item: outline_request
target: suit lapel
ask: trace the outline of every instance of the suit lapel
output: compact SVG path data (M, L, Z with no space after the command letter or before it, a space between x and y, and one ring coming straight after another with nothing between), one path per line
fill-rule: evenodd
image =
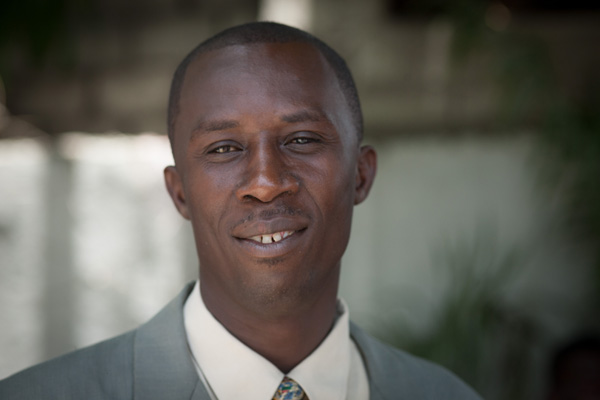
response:
M198 376L190 355L183 320L183 305L193 287L193 283L189 283L182 292L153 318L135 331L134 346L134 400L211 400ZM370 400L386 400L385 388L398 379L397 375L391 374L381 357L381 344L371 338L351 322L351 335L363 356L369 379Z
M367 372L369 383L369 396L370 400L384 400L394 398L386 396L386 388L392 387L398 384L397 380L398 376L393 376L384 363L380 356L383 354L379 348L380 344L375 341L357 326L350 321L350 332L352 340L355 342L362 356Z
M206 390L200 382L189 352L183 320L183 305L194 284L189 284L182 292L152 319L136 331L134 341L134 399L143 400L190 400L210 400Z

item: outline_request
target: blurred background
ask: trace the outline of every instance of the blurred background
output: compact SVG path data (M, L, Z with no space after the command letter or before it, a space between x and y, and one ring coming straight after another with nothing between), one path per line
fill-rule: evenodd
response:
M489 399L545 399L554 383L549 369L558 348L582 335L598 335L600 318L600 4L579 0L446 0L172 0L10 0L2 5L0 24L0 379L35 363L134 328L154 314L198 273L190 226L175 212L162 183L162 168L172 162L166 134L166 106L171 76L178 63L198 42L231 25L256 20L275 20L309 30L343 54L355 75L365 115L366 140L379 151L379 173L370 198L356 209L351 242L343 261L342 296L348 301L353 319L377 337L449 367Z

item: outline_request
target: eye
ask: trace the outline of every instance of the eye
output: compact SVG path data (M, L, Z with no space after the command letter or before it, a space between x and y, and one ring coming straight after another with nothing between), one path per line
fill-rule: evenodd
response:
M293 138L289 140L288 144L297 145L305 145L314 143L318 143L320 140L316 138L308 136L299 136Z
M231 145L222 145L210 150L209 153L218 154L223 154L237 151L240 149L238 147Z
M304 137L299 137L291 140L290 142L294 144L306 144L310 143L314 141L314 139L312 139Z

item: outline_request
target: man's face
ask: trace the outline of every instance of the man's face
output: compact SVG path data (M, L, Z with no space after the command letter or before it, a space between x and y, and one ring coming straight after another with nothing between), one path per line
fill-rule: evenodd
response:
M372 149L359 147L351 113L332 69L316 49L303 43L235 45L201 54L188 68L180 98L180 111L175 122L174 150L176 166L165 169L167 186L180 213L192 222L199 259L203 297L210 296L214 301L260 311L310 301L337 290L341 257L348 243L353 206L366 198L374 174L375 156ZM365 173L365 165L372 168Z

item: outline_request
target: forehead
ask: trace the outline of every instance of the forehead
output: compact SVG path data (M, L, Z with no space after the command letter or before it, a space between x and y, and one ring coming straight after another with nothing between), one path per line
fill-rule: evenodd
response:
M241 113L265 114L290 111L284 108L316 108L328 115L342 130L350 129L351 115L334 71L325 58L315 47L307 43L293 42L291 43L259 43L230 46L200 54L189 66L183 83L179 101L180 111L175 123L178 138L191 128L187 125L189 119L210 115L216 117L231 117Z
M201 83L226 76L228 80L232 78L231 74L244 74L246 78L262 79L262 83L269 82L276 84L278 80L285 77L294 81L300 81L304 84L314 83L332 78L337 81L331 68L321 53L312 44L301 42L291 42L287 43L256 43L237 45L232 45L202 53L190 64L184 80L183 91L196 83Z

